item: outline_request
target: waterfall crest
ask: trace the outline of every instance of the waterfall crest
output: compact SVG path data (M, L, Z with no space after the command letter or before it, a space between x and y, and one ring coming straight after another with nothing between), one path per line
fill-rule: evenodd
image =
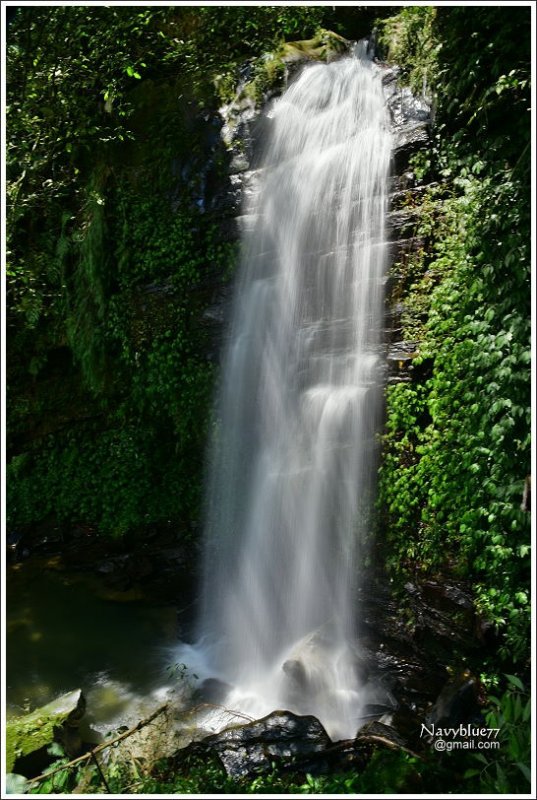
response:
M271 107L258 191L245 210L253 222L243 237L242 263L236 286L230 334L223 361L218 409L219 424L212 450L208 487L203 602L200 616L197 670L230 684L226 705L258 717L278 707L318 716L332 737L355 735L364 698L355 666L356 591L365 555L363 543L366 514L376 469L375 442L379 404L379 332L382 314L382 282L386 260L385 219L391 140L379 69L366 58L354 57L332 63L309 65Z

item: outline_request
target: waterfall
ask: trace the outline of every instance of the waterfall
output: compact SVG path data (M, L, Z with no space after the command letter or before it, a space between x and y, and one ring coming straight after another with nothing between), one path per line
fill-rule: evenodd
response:
M229 685L224 704L258 717L277 708L316 715L333 737L355 735L364 698L356 665L356 592L364 566L368 508L376 470L375 439L379 413L382 284L386 260L385 219L391 140L379 69L365 55L331 63L308 65L269 110L258 190L244 211L253 222L243 236L243 257L235 291L230 331L222 366L217 429L213 444L208 485L203 603L200 615L197 671L205 673Z

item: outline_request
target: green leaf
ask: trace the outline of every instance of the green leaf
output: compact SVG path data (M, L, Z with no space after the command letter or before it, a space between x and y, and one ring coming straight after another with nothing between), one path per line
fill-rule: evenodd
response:
M469 778L474 777L481 774L481 770L477 769L469 769L467 770L466 770L463 777L465 778Z
M497 787L501 793L507 790L507 786L508 786L505 772L499 762L496 762L497 782Z
M527 780L527 781L531 783L531 771L526 764L524 764L521 762L516 762L515 764L519 769Z
M507 674L506 677L509 683L514 686L521 691L525 691L525 688L523 684L520 679L516 676Z

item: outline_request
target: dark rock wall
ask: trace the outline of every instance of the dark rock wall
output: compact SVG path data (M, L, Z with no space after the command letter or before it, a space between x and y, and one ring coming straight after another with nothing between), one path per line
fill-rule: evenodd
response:
M388 223L390 244L389 269L386 279L385 294L386 303L384 336L387 349L386 356L386 377L388 384L411 380L413 357L417 354L419 342L402 339L403 328L401 320L405 308L401 298L404 294L406 266L414 254L424 247L424 239L414 234L420 213L420 197L427 187L420 185L410 167L410 158L431 143L429 134L432 121L430 104L423 98L415 97L409 89L398 85L398 67L386 67L383 82L391 118L394 141L394 147Z

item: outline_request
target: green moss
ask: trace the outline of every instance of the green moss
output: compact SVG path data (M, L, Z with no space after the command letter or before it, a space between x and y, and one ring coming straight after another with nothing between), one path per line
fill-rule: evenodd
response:
M57 735L56 729L60 728L77 705L80 694L78 690L69 693L27 715L8 720L6 726L6 769L7 773L12 773L17 758L28 755L52 743Z
M282 87L290 65L309 60L326 62L342 56L349 50L350 42L334 32L321 29L312 39L282 43L277 49L268 52L253 62L253 78L243 86L239 94L234 96L230 91L232 84L219 76L217 86L224 101L232 100L236 104L240 104L245 99L250 99L258 104L262 103L267 94Z
M281 48L278 54L283 61L287 63L298 60L307 59L313 60L326 61L344 54L349 50L350 43L341 36L331 31L324 30L320 30L313 39L284 43Z

